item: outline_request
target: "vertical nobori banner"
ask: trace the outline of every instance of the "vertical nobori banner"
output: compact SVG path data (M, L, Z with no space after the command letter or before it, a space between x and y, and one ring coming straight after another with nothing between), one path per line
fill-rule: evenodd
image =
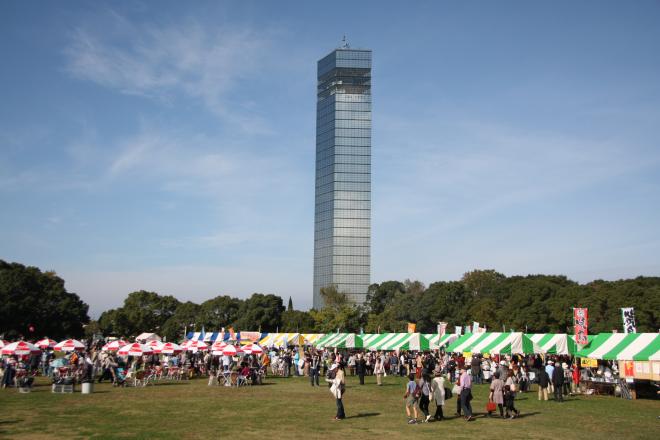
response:
M634 308L630 307L628 308L621 308L622 313L623 325L624 333L636 333L635 317L634 312Z
M582 345L586 345L588 342L588 308L573 308L574 316L574 324L575 340L577 344Z
M449 323L443 322L439 322L438 327L438 333L441 337L445 335L448 324Z

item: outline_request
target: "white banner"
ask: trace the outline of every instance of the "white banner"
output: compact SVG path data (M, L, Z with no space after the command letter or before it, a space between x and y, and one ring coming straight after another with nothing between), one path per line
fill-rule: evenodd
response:
M440 322L438 325L438 333L440 337L444 336L446 333L447 325L449 325L445 322Z
M634 308L630 307L628 308L621 308L622 313L623 325L624 333L636 333L636 329L634 312Z
M459 336L462 334L462 327L460 326L455 326L455 334Z
M472 329L472 333L479 333L479 323L477 322L473 322Z

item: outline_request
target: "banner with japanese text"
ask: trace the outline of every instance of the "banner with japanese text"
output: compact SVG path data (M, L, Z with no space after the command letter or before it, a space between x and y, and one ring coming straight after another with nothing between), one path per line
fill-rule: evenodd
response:
M636 333L635 317L634 312L634 308L630 307L628 308L621 308L622 313L623 325L624 333Z
M407 329L408 333L415 333L416 329L416 324L414 323L408 323Z
M588 342L588 308L574 308L574 322L575 342L580 345L586 345Z

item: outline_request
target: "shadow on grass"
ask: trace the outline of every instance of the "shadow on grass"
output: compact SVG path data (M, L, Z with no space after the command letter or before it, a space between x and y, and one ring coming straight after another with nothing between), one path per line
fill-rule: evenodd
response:
M15 424L19 423L23 421L22 419L14 419L10 420L0 420L0 425L4 425Z
M357 415L347 416L346 419L360 418L367 417L377 416L381 414L377 412L373 412L375 413L358 413Z

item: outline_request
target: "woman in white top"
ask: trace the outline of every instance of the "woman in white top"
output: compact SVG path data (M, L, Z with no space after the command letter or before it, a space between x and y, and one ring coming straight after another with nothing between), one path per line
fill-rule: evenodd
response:
M445 378L442 376L441 371L436 371L435 376L431 384L431 390L432 398L436 405L436 411L433 418L437 421L441 421L443 418L443 406L445 402Z
M383 364L380 358L377 358L374 367L374 374L376 375L377 381L377 385L381 386L382 384L382 379L385 372L385 369Z

